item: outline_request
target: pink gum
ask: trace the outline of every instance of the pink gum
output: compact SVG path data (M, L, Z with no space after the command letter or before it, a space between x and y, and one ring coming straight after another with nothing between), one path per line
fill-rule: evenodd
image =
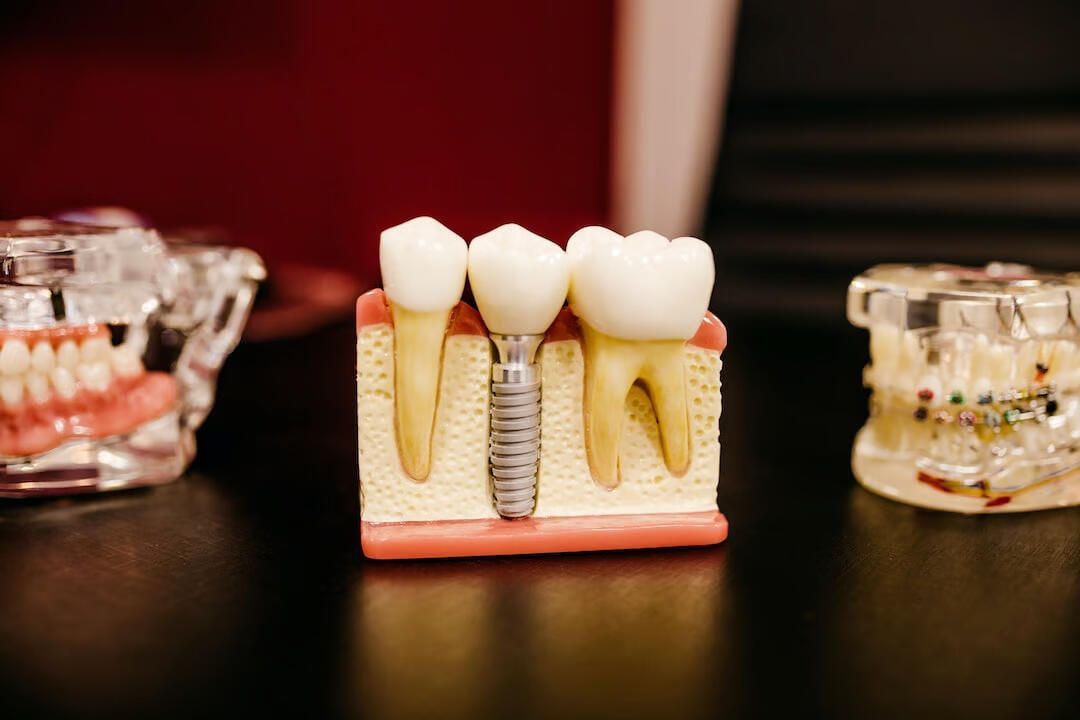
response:
M79 342L86 338L108 335L108 330L105 326L96 324L90 324L79 326L60 326L38 329L0 329L0 344L10 339L21 339L29 345L45 340L55 347L69 339Z
M356 308L356 326L358 331L364 327L377 324L393 324L385 292L377 288L358 297ZM727 344L727 332L723 322L710 312L706 313L699 328L688 344L707 349L723 352ZM460 301L451 318L448 335L466 334L487 336L487 330L478 312L464 302ZM581 338L577 320L569 307L563 307L545 335L545 342L551 342Z
M379 287L359 296L356 306L356 323L357 331L369 325L384 324L393 325L392 318L385 292ZM487 336L488 332L478 311L463 302L459 302L451 315L447 335L470 335Z
M707 311L695 335L686 342L691 345L721 352L727 347L727 334L726 327L715 315ZM581 334L578 320L569 307L563 307L545 336L545 342L552 342L568 340L581 340Z
M384 523L361 522L361 544L364 555L373 559L409 559L557 553L592 551L714 545L726 539L728 531L727 519L718 511L701 512L530 518L518 520L503 519Z

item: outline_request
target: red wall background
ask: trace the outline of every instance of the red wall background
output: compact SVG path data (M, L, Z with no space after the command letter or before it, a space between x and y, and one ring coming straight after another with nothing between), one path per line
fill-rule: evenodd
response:
M144 212L160 225L222 225L240 242L258 249L272 262L290 259L351 267L370 279L376 271L378 230L419 214L434 215L467 238L510 220L560 241L581 225L607 220L613 0L520 3L498 0L385 2L273 0L190 0L186 2L13 2L0 13L0 215L10 217L90 204L122 204Z

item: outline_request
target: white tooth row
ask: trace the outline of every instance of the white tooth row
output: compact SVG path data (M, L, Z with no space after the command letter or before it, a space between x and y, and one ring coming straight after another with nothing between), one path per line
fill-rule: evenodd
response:
M995 339L969 333L937 333L934 345L937 351L932 365L928 338L911 331L883 325L871 328L870 346L871 364L867 371L867 381L877 389L888 389L904 395L926 388L933 392L935 401L943 400L950 391L959 391L972 398L982 393L1022 389L1052 384L1061 391L1080 387L1080 340L1013 341ZM1047 369L1040 378L1036 368L1041 365Z
M491 333L542 335L554 320L566 299L576 315L601 333L628 340L687 340L697 331L708 305L714 281L712 249L698 238L682 237L671 240L653 231L640 231L625 237L603 227L592 226L579 230L568 240L565 253L559 246L515 224L507 224L478 237L468 247L463 238L430 217L419 217L383 231L380 240L380 264L386 295L395 305L416 312L447 311L459 302L468 275L477 307Z
M80 344L72 339L63 340L56 349L46 340L36 342L32 348L23 339L7 339L0 348L0 400L7 406L19 406L27 396L33 403L44 403L55 393L61 399L73 398L80 386L96 392L105 391L114 376L131 377L144 371L138 353L124 345L113 347L106 337L97 336L85 338Z

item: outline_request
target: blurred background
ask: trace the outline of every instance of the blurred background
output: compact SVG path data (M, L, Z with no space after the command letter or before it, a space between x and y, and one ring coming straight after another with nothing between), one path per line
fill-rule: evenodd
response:
M0 218L104 206L126 206L173 236L231 242L258 250L271 271L243 343L223 367L216 406L199 433L199 454L185 481L148 493L5 509L0 535L5 624L0 625L0 696L8 705L76 716L211 715L219 692L247 714L262 706L318 717L336 703L384 718L403 705L427 714L471 718L510 707L561 715L606 695L651 716L794 715L827 707L841 716L927 716L926 697L944 714L1029 717L1076 694L1076 514L1046 513L987 525L903 508L860 491L849 471L851 440L867 414L860 374L868 339L843 318L847 282L878 262L1009 260L1080 269L1080 4L1073 0L745 0L260 0L4 0L0 8ZM378 281L378 232L417 215L432 215L467 238L514 221L561 243L584 224L700 235L712 245L718 269L712 310L727 323L719 503L735 529L722 550L401 566L358 562L354 298ZM558 683L571 690L566 706L546 690ZM411 643L410 627L422 627L430 642Z
M273 267L299 263L348 270L362 285L376 284L378 231L418 214L432 214L467 238L512 220L561 242L582 225L601 222L626 233L646 227L672 234L704 234L715 248L720 276L715 309L738 314L797 315L840 322L844 286L853 273L880 261L1013 259L1053 267L1076 267L1080 212L1080 5L1064 0L868 3L851 0L780 2L605 0L505 3L498 0L381 2L266 0L256 6L236 0L162 2L8 0L0 11L0 164L0 215L12 217L94 205L124 205L160 226L227 238L260 251Z

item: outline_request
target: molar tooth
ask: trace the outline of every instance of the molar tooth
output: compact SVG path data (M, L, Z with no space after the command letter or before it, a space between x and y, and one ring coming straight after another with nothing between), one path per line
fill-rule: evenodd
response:
M384 231L380 239L380 266L394 326L395 399L397 444L404 471L415 480L426 480L431 468L431 444L441 376L444 339L451 312L460 300L466 277L467 246L461 237L430 217L420 217Z
M665 464L674 475L686 472L690 461L689 418L685 386L684 345L701 324L711 294L714 270L710 247L696 238L681 238L671 241L653 232L640 232L624 238L605 228L589 227L574 234L566 246L571 268L569 300L582 328L585 362L585 432L590 467L597 482L609 488L619 484L618 453L626 397L632 384L639 381L646 387L657 417Z
M567 243L567 255L571 265L570 304L577 316L587 318L594 328L610 336L633 340L687 339L693 336L700 324L710 298L714 277L713 257L709 246L696 238L683 237L669 241L661 235L648 231L635 233L625 238L603 227L587 227L574 234Z
M25 377L25 381L26 387L31 398L35 403L42 403L48 400L50 394L48 377L44 374L37 372L30 372Z
M56 365L56 354L49 342L45 341L40 341L35 344L31 353L31 366L35 371L46 375L51 372Z
M75 394L77 389L75 378L69 369L61 365L55 368L50 375L51 382L57 393L61 398L68 399L72 398Z
M24 388L22 378L18 376L8 376L0 377L0 397L6 406L16 406L22 403L24 392Z
M113 369L118 376L123 377L132 377L141 374L144 369L141 360L136 352L126 345L121 345L113 349L111 360Z
M93 336L85 339L82 344L80 351L80 358L82 363L91 364L97 362L107 362L110 358L112 347L108 339L103 336Z
M29 369L31 360L29 348L23 340L15 338L5 341L0 349L0 373L7 375L17 376L23 374Z
M89 389L96 392L103 392L108 386L111 376L108 364L103 362L94 362L87 364L81 364L77 370L77 374L80 381Z
M56 353L56 362L58 366L66 369L70 372L74 372L80 361L80 353L77 345L72 339L65 339L59 346Z

